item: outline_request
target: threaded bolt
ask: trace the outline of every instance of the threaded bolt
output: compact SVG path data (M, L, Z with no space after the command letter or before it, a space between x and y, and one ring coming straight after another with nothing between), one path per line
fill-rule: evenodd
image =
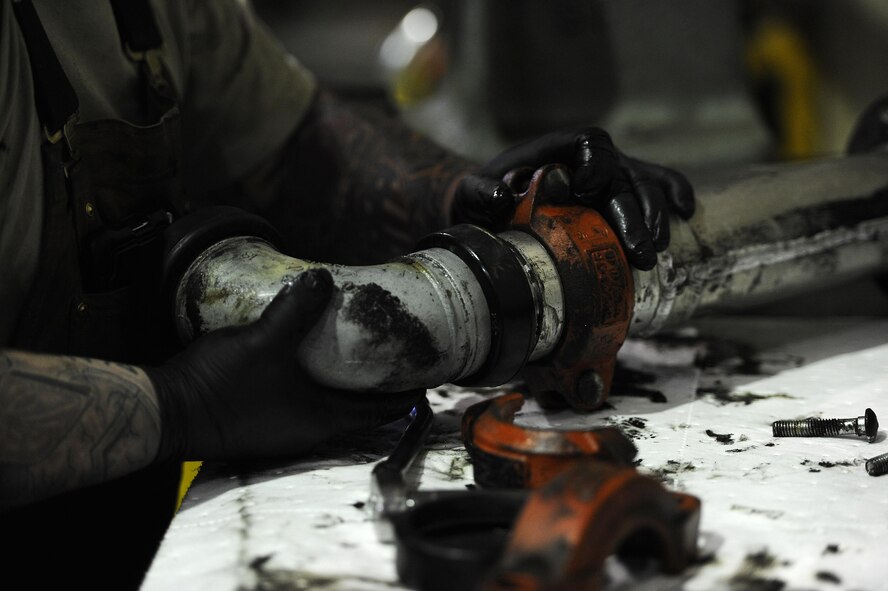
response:
M886 453L866 460L865 466L867 473L872 476L879 476L888 473L888 453Z
M848 419L825 419L811 418L799 420L779 420L771 424L774 437L819 437L838 436L851 433L864 437L872 444L878 433L878 420L872 409L867 408L864 416Z

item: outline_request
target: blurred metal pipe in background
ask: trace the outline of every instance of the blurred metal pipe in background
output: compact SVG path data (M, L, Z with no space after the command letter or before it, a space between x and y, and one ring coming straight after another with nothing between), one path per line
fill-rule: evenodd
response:
M888 271L888 151L862 155L815 160L803 163L753 166L704 175L692 180L699 199L697 213L688 223L673 223L670 249L661 255L658 267L652 273L635 272L636 298L631 334L647 335L683 323L693 316L717 311L739 310L836 285L879 271Z

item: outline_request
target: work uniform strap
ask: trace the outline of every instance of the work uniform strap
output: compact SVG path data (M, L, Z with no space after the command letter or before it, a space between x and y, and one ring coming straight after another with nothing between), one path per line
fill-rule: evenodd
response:
M58 141L65 125L79 111L79 100L54 51L36 12L31 0L13 0L13 10L24 37L31 65L37 111L48 138L53 142Z
M175 102L174 93L171 89L162 56L162 47L163 41L149 0L110 0L118 31L124 51L131 60L141 65L148 84L157 94Z
M158 48L162 45L162 39L149 0L110 0L113 12L121 40L125 48L134 54Z

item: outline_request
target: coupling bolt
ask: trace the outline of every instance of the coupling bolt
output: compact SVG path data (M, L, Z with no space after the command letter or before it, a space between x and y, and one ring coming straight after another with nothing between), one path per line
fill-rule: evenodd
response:
M772 429L774 437L820 437L837 436L852 433L865 438L871 443L875 440L878 432L878 420L872 409L867 408L864 416L847 419L825 419L811 418L799 420L779 420L772 423Z
M866 460L865 466L867 473L872 476L879 476L888 473L888 453L885 453Z

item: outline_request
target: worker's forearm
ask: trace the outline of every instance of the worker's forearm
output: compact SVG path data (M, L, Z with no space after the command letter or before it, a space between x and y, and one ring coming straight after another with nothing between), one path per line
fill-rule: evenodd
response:
M288 242L288 250L305 258L356 264L381 261L407 252L415 246L417 240L430 232L450 225L450 202L459 179L474 168L474 164L451 153L411 130L398 119L371 112L360 112L327 92L320 92L302 124L274 163L269 163L254 175L251 181L276 177L279 198L259 205L260 213L277 224Z
M0 353L0 508L7 508L38 500L69 490L121 477L150 464L156 455L160 438L160 416L153 386L143 371L137 367L89 359L38 354L2 349Z

